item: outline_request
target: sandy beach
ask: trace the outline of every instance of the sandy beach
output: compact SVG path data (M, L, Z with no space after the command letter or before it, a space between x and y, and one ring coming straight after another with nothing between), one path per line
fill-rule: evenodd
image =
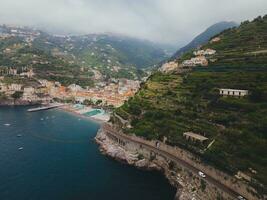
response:
M98 123L103 123L108 122L110 118L110 114L107 113L103 114L98 114L90 117L85 115L84 114L93 110L95 109L91 107L86 107L86 106L83 108L78 110L73 107L73 104L67 104L59 108L57 108L57 109L70 113L82 118L97 122Z

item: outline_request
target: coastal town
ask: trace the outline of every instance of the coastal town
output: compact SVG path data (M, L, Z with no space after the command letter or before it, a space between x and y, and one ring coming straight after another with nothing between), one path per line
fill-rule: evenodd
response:
M145 81L147 77L137 78L134 73L129 72L133 77L129 78L119 77L113 77L108 73L119 73L120 70L125 70L120 66L116 66L108 56L104 49L100 49L106 60L106 67L110 72L103 71L99 68L86 64L85 60L80 60L75 57L71 51L74 47L74 39L69 36L65 36L55 35L47 37L43 35L44 39L43 43L50 51L51 40L66 41L58 48L52 48L49 56L41 54L35 49L40 39L42 32L35 29L19 26L2 25L0 28L0 41L3 47L0 51L0 56L11 60L7 62L4 58L2 64L0 62L0 99L1 104L16 105L23 105L55 102L68 103L77 103L89 105L116 107L120 106L130 97L134 95L139 88L141 81ZM24 48L28 49L34 47L30 52L24 51ZM66 72L58 72L56 68L59 68ZM107 48L114 50L108 43ZM51 71L42 69L45 68L51 68ZM92 42L98 39L94 36ZM97 49L100 47L95 47L92 49ZM89 54L92 56L93 52ZM75 76L72 74L79 74Z
M84 88L76 84L72 84L68 86L64 86L59 82L55 82L42 79L34 79L34 73L31 68L30 70L19 74L18 75L17 70L9 68L7 71L8 76L16 76L20 77L22 76L26 76L25 79L28 78L35 80L35 84L29 85L18 83L5 83L6 77L4 76L0 76L0 90L1 98L7 100L13 97L13 98L17 100L21 100L25 104L33 104L38 102L43 103L47 103L54 100L55 101L66 102L87 103L110 106L117 107L123 104L129 97L133 96L140 86L140 81L124 79L114 79L109 82L99 82L93 87L89 87Z
M43 188L49 191L58 190L58 185L68 186L72 196L65 196L67 189L62 192L63 198L44 198L48 199L80 199L103 199L99 195L104 190L130 190L125 193L109 193L111 199L169 199L182 200L267 199L266 188L267 181L266 164L267 158L261 154L266 151L267 75L267 44L266 39L267 15L237 24L233 22L220 22L211 26L186 45L166 58L170 46L160 45L149 41L136 39L115 34L90 33L83 35L68 34L62 35L24 26L8 25L0 25L0 128L3 153L1 163L7 164L2 169L3 183L10 181L10 188L4 188L8 200L13 187L17 190L26 177L32 179L41 172L37 180L45 180ZM144 175L134 183L131 179L123 189L121 182L127 182L130 176L129 171L122 166L117 172L113 171L112 164L102 164L111 161L99 154L95 154L98 146L101 153L125 164L131 165L139 169L161 171L165 177L166 184L170 190L165 190L154 177L151 182L145 183ZM23 198L41 199L44 195L41 191L38 197L32 196L37 192L28 187L29 194ZM147 194L142 198L138 187L144 188ZM15 155L24 161L31 159L30 164L13 159ZM87 196L79 196L81 192L91 193ZM14 166L19 166L19 170L9 171ZM163 195L159 196L157 192L162 190ZM31 149L35 153L28 156ZM80 186L72 184L83 182ZM77 194L72 188L78 188ZM60 166L53 168L53 163ZM101 177L108 177L108 182ZM88 192L93 184L93 191ZM4 177L5 169L8 177ZM30 183L36 184L36 179ZM32 178L32 171L36 172ZM99 191L93 195L98 187ZM47 159L50 163L47 168ZM57 176L60 180L57 184Z

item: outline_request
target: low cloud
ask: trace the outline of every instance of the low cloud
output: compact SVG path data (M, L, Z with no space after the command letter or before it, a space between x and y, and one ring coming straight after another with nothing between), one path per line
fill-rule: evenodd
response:
M220 21L234 21L239 22L248 19L267 14L267 0L161 0L41 0L0 0L0 23L20 25L34 26L56 34L75 34L98 33L109 32L123 34L140 38L148 39L156 42L169 43L174 43L178 45L184 44L209 26Z

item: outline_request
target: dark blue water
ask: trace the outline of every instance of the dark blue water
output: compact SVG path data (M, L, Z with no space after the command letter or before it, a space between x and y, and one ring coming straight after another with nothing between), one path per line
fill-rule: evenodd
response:
M145 172L126 165L121 164L106 157L100 154L98 150L98 146L94 143L93 139L99 127L96 123L83 119L61 111L52 110L41 112L30 113L26 112L27 107L0 107L0 200L104 200L108 199L117 200L172 200L175 194L175 189L170 186L165 178L160 174L156 172ZM7 123L12 125L6 127ZM24 149L19 150L20 146Z

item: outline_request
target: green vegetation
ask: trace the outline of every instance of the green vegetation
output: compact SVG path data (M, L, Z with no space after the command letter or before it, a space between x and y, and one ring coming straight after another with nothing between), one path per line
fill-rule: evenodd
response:
M201 188L202 192L204 192L206 188L206 183L202 178L201 181Z
M17 91L10 96L15 99L20 99L22 97L23 93L24 92Z
M7 100L7 97L4 93L0 92L0 101Z
M253 177L253 183L257 184L257 189L262 193L266 193L267 175L267 126L267 59L258 60L258 57L243 65L239 62L235 65L227 65L227 55L224 59L220 59L221 65L215 65L207 67L198 67L187 73L183 74L163 74L158 72L152 75L137 94L122 106L114 111L119 115L131 123L132 128L123 127L125 133L130 134L134 134L150 139L162 140L167 137L167 143L181 147L201 156L203 161L215 166L220 169L234 175L239 169ZM240 28L228 30L222 33L226 39L232 35L231 39L223 40L224 45L220 47L219 52L225 52L235 38L244 37L244 26L252 28L246 28L245 32L253 31L255 27L266 25L266 16L249 23L242 24ZM233 97L223 97L219 95L219 88L225 88L244 89L249 90L249 95L241 98ZM186 140L182 134L187 131L192 131L204 135L210 139L203 143L194 143ZM262 49L267 42L266 31L260 31L254 34L260 41ZM247 49L254 49L259 43L255 37L252 42L246 42ZM244 56L238 50L238 42L235 48L235 56L239 55ZM256 170L258 172L253 174L249 168ZM259 182L265 185L259 188Z
M238 28L229 29L225 31L218 35L222 40L219 42L205 45L203 48L209 48L216 49L217 53L214 58L219 60L213 65L224 65L224 66L228 65L234 66L253 65L253 66L257 65L261 65L267 66L266 59L267 61L267 14L263 17L259 17L251 22L247 21L243 22Z
M145 68L151 67L162 60L166 59L166 54L160 47L149 42L131 38L120 36L107 35L103 34L66 37L58 37L47 34L40 31L40 35L31 42L26 42L23 38L14 36L0 40L0 66L10 67L20 69L23 67L32 67L38 78L55 81L59 81L66 86L72 83L78 84L82 86L93 86L94 82L93 77L93 70L100 72L103 80L114 78L140 79L146 75ZM8 32L7 26L2 29ZM0 68L0 76L1 74L1 67Z

